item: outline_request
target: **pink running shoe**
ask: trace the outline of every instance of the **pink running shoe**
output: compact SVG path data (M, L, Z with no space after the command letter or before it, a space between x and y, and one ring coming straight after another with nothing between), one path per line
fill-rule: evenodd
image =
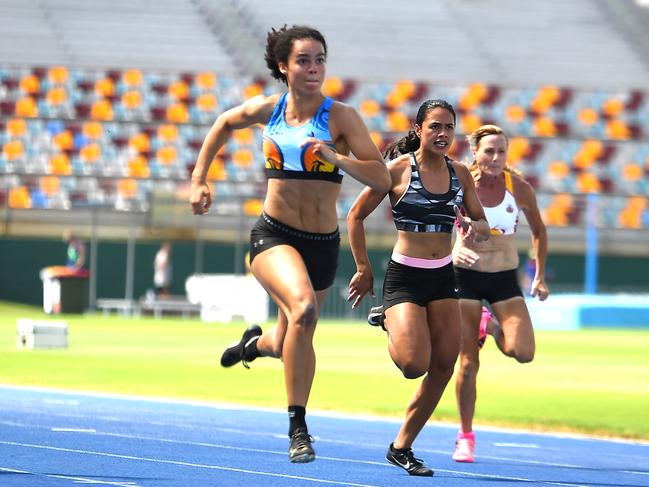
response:
M493 316L487 308L483 306L479 328L478 345L480 350L482 348L485 342L487 335L487 326L488 322L492 320Z
M475 436L474 432L466 433L459 431L456 441L456 447L452 457L456 462L469 463L474 463Z

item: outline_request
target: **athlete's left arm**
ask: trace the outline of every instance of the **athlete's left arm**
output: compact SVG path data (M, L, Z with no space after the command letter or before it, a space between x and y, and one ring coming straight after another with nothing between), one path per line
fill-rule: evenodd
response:
M456 216L462 232L462 239L479 242L488 240L490 235L490 229L482 206L477 195L473 179L467 167L463 164L453 161L453 167L461 183L463 190L464 207L466 208L469 218L464 217L456 211Z
M334 126L339 138L343 139L345 144L356 158L334 152L324 141L316 141L313 149L328 161L343 170L352 177L362 183L381 193L386 193L390 190L391 182L390 176L380 152L372 140L366 127L359 113L352 107L335 101L330 110L330 129Z
M537 202L535 191L529 183L521 178L514 175L512 176L516 202L519 207L524 212L531 231L531 236L535 254L536 269L534 279L529 293L533 296L537 296L542 301L546 299L549 294L549 290L545 280L545 273L548 245L547 230L540 213Z

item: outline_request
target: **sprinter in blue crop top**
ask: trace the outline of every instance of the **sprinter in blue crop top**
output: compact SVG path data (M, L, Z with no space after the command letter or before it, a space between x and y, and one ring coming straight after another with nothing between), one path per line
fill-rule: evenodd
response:
M357 269L349 284L349 299L355 309L366 294L373 294L373 277L365 242L364 221L388 194L398 237L387 269L383 286L382 325L388 334L388 349L392 360L406 378L413 379L425 376L408 409L405 421L385 455L388 461L405 469L410 475L431 476L433 471L413 455L412 444L432 414L451 376L458 353L460 337L460 313L451 258L451 244L453 223L457 217L465 239L479 241L489 238L489 230L468 169L463 165L449 159L446 155L453 141L455 126L455 111L445 100L428 100L419 107L414 128L408 135L388 149L388 157L403 154L387 164L393 181L388 192L365 187L349 211L347 220L350 243ZM458 207L464 207L469 217L460 215Z
M265 59L273 77L287 84L287 93L255 97L219 116L205 138L192 175L190 201L194 214L204 214L211 205L211 193L206 180L209 166L218 150L226 143L233 130L260 124L265 125L263 146L268 184L262 215L251 231L250 246L250 269L278 306L278 325L265 333L255 324L248 327L239 341L225 350L220 358L225 368L241 362L245 365L261 356L281 358L283 362L289 421L289 458L292 463L313 462L315 456L305 418L307 404L315 372L313 340L319 309L335 277L340 241L336 203L344 173L378 191L386 191L390 183L390 175L359 114L353 108L323 96L321 90L324 79L327 50L325 39L317 30L303 26L285 27L268 32Z
M531 295L545 301L549 293L544 277L547 248L547 233L539 212L533 188L515 171L506 165L508 141L501 128L494 125L484 125L468 136L474 158L470 171L475 181L477 194L485 210L492 237L486 242L481 243L458 239L453 250L454 263L462 313L462 341L460 349L460 367L457 376L456 392L461 424L453 457L458 462L474 462L475 437L472 427L476 401L476 384L479 365L479 350L488 334L492 335L497 346L504 354L524 363L533 360L535 348L533 327L517 277L519 261L516 235L520 211L524 213L530 228L538 266L530 291ZM495 317L481 304L483 300L490 304Z

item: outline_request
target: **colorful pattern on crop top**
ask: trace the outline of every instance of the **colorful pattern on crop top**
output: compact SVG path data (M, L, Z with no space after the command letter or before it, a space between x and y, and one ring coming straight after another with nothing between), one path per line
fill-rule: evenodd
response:
M492 235L511 235L515 233L517 227L519 215L519 209L516 203L513 193L513 187L511 174L507 171L504 172L505 182L505 191L503 199L496 207L489 207L483 206L486 217L490 227L490 231Z
M300 146L305 138L311 137L325 141L334 151L336 150L329 129L329 115L333 100L327 96L313 118L306 123L297 127L289 126L285 120L287 93L284 93L280 98L263 132L263 149L265 161L265 170L268 178L281 178L322 180L341 183L344 173L341 169L326 161L319 158L312 150L312 144L308 144L303 147Z
M463 203L463 189L449 158L445 157L447 167L450 177L449 190L443 194L435 194L430 192L423 187L414 153L410 153L410 162L411 174L407 189L392 209L393 218L397 229L402 231L435 233L440 232L451 233L456 216L453 207L456 206L461 207Z

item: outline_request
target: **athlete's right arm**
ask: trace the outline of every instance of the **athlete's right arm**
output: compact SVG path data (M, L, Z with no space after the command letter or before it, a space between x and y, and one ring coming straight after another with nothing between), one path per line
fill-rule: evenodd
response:
M352 205L347 216L348 236L353 256L357 269L349 284L348 301L352 301L352 308L356 308L368 292L372 298L375 297L373 282L373 274L367 250L364 225L364 221L379 205L388 193L376 191L367 185L361 192ZM388 168L392 177L394 164L388 162ZM397 180L393 177L392 181Z
M209 167L219 149L226 143L234 130L249 127L255 124L265 124L269 119L277 99L277 94L269 97L261 95L251 98L240 105L224 112L216 120L210 129L203 142L191 177L190 202L194 214L203 214L207 212L211 204L211 195L206 180Z

